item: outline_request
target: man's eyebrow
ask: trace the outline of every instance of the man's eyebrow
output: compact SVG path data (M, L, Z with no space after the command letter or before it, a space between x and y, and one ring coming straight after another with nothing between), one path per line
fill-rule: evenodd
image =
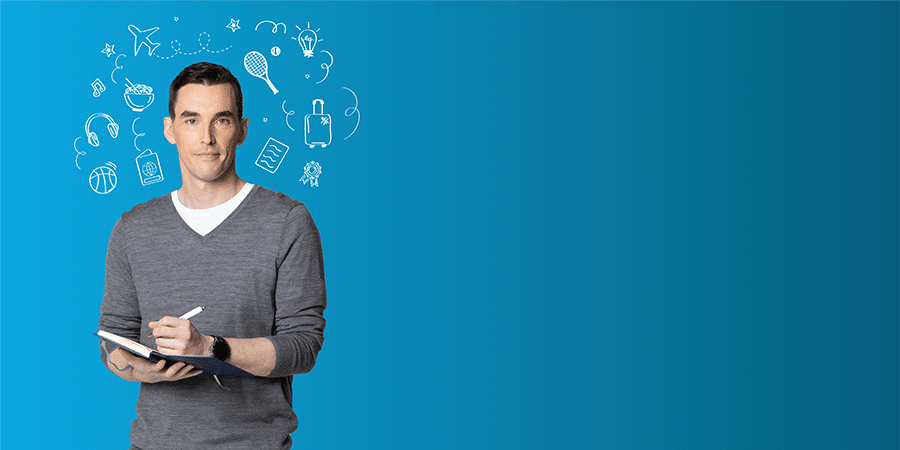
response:
M234 113L232 111L226 110L225 111L221 111L217 113L216 113L214 117L218 118L219 117L228 117L232 118L234 117Z
M199 113L191 111L185 110L180 115L180 117L186 117L199 116Z
M228 117L232 118L236 115L231 111L225 110L219 112L214 115L214 118L224 117ZM193 117L200 116L200 114L196 112L185 110L180 115L180 117Z

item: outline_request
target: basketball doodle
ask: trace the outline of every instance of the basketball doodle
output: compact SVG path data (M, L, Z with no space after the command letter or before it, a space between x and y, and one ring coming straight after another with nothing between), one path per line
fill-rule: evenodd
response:
M112 191L116 187L117 181L117 177L115 171L116 165L111 162L107 162L106 166L101 166L94 169L89 176L89 185L93 191L99 194L106 194Z

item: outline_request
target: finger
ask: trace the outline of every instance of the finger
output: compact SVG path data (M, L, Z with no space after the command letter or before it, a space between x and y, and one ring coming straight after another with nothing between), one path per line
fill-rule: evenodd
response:
M187 367L194 367L182 362L177 362L168 368L165 374L166 377L172 379L177 379L180 373Z
M188 322L187 320L169 316L166 316L158 321L160 325L171 327L176 327L183 326Z

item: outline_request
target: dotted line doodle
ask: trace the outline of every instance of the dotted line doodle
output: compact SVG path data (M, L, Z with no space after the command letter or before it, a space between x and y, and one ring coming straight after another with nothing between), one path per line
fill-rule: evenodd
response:
M361 115L358 109L357 110L358 104L358 99L356 95L353 91L346 87L342 87L342 89L346 89L352 93L354 97L356 102L355 106L346 109L344 113L346 117L350 117L355 114L357 115L357 122L356 126L352 132L348 136L343 139L346 140L355 133L360 123Z
M286 123L288 127L289 128L293 131L295 131L290 125L288 121L289 116L296 114L295 113L294 109L288 112L285 108L286 99L283 103L282 108L286 115Z
M111 73L111 79L113 83L117 84L113 77L116 70L123 69L124 67L118 65L118 59L121 57L127 56L124 54L120 54L116 57L115 62L115 67Z
M189 56L191 55L195 55L203 51L210 53L220 53L229 50L232 46L219 50L210 50L207 48L211 39L210 35L206 32L202 32L198 37L198 42L200 49L194 52L188 53L181 52L181 43L177 40L173 40L170 45L174 52L172 55L166 57L155 54L152 56L166 60L171 58L180 54ZM204 35L206 38L206 43L203 42Z
M269 23L273 25L272 33L276 35L278 28L279 25L284 27L284 29L283 33L286 33L286 25L283 23L277 23L277 24L271 21L267 20L259 22L253 30L257 31L259 26L264 23Z

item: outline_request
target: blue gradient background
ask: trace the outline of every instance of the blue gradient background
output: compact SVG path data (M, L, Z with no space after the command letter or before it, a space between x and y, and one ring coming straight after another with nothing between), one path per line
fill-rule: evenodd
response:
M167 84L179 69L201 58L229 65L242 82L251 137L237 152L240 176L306 202L322 233L329 297L325 346L312 373L295 377L296 448L335 449L567 448L668 449L894 449L898 447L898 228L898 2L684 3L238 3L1 3L0 8L0 249L0 355L0 447L126 449L138 386L119 380L100 365L95 337L108 233L123 210L180 187L177 154L161 135ZM299 130L308 96L319 94L286 55L270 58L273 34L252 29L262 19L321 29L322 47L336 56L323 95L337 97L345 85L358 94L361 125L355 135L324 150L309 150L282 122L281 102L287 99L293 126ZM120 84L107 83L113 60L98 51L108 42L127 55L120 63L136 74L160 96L138 121L139 145L159 153L166 181L142 188L133 173L132 112L123 109ZM201 30L236 48L220 55L178 56L168 63L132 56L131 23L140 27L179 31L185 47ZM121 131L116 141L96 122L101 148L79 147L102 159L74 168L72 141L83 132L83 118L105 108L115 112ZM93 193L84 182L92 167L117 160L120 186L104 197ZM252 165L270 135L292 147L274 176ZM239 67L249 48L264 51L278 96ZM314 158L324 166L319 189L300 184L303 165ZM95 100L88 85L99 76L109 90ZM236 34L224 28L232 17L241 21ZM339 121L344 104L329 111Z

